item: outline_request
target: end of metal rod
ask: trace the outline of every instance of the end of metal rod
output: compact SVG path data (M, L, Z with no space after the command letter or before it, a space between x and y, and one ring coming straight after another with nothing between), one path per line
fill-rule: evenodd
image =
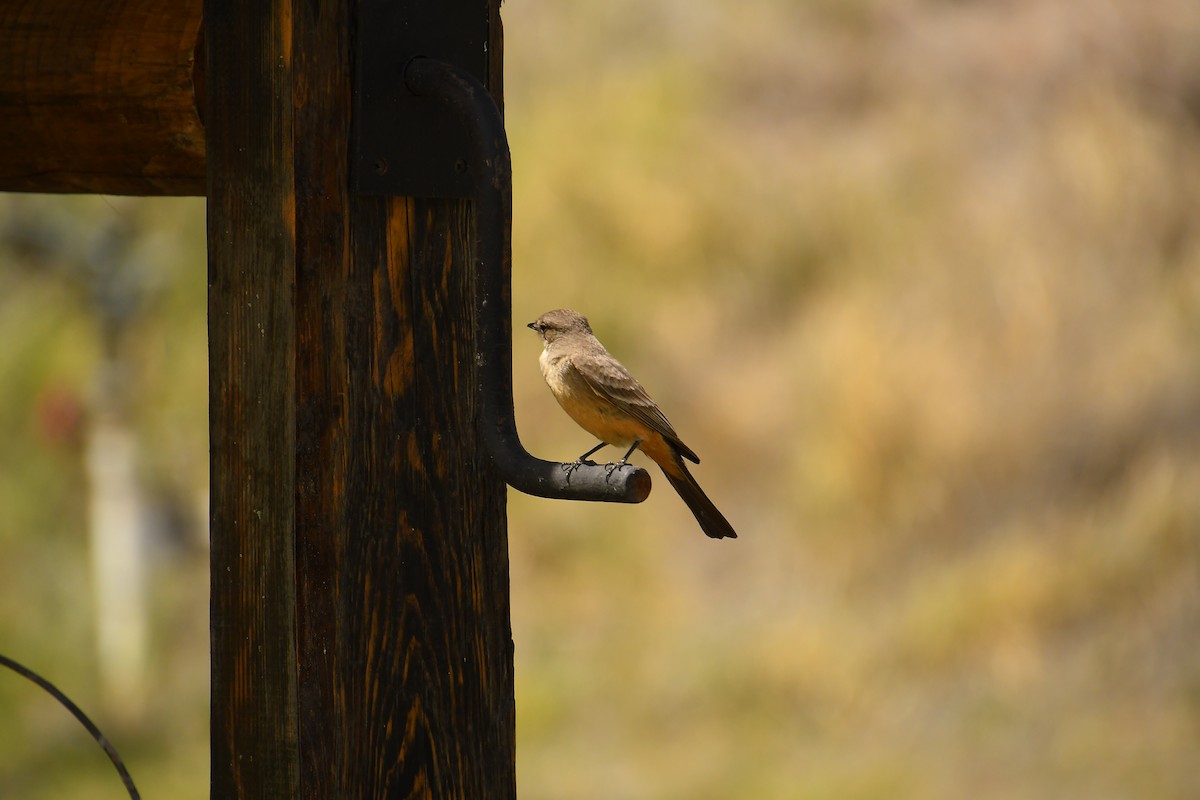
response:
M528 460L509 462L507 470L497 461L508 484L525 493L548 498L627 503L641 503L649 494L653 485L649 474L644 468L628 464L611 469L607 465L561 463L541 460L527 454Z

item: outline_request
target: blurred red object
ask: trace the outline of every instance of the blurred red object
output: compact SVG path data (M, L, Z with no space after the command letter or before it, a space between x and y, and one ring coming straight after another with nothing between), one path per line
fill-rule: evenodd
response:
M35 410L37 430L40 439L50 446L61 447L73 447L78 445L81 440L81 431L84 412L83 405L76 392L68 388L59 386L44 389L37 398Z

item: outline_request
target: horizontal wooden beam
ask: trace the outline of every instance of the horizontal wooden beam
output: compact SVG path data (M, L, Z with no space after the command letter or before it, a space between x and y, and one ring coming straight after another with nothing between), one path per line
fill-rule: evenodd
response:
M193 0L0 0L0 191L150 195L203 195L205 191L205 138L198 98L203 97L202 1Z

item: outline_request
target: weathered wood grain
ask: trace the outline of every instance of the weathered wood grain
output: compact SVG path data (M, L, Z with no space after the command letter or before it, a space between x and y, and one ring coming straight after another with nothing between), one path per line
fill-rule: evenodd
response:
M205 139L196 87L203 84L201 45L202 0L0 0L0 191L65 192L147 195L202 195L205 187Z
M515 795L513 682L504 487L492 470L476 435L473 292L469 202L355 196L349 190L347 163L351 105L353 0L306 3L212 0L207 4L212 437L213 797L510 798ZM497 3L493 3L492 54L500 50Z
M228 0L208 3L209 46L208 195L211 518L210 570L212 796L216 798L299 797L299 739L297 718L296 569L297 310L294 297L296 252L293 83L290 9L286 2L251 4Z

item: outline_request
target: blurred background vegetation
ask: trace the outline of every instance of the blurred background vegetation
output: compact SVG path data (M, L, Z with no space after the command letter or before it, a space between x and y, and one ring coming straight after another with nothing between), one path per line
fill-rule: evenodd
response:
M514 322L518 425L532 451L570 459L593 444L556 407L537 371L538 342L522 325L550 307L575 307L644 383L703 461L695 474L742 535L737 541L707 541L663 480L642 507L577 505L509 495L517 681L519 794L527 798L1194 798L1200 734L1200 11L1194 0L1076 3L1060 0L780 0L570 3L506 2L507 114L515 165ZM25 661L80 701L119 745L146 797L207 798L206 347L202 201L5 196L0 208L0 651ZM110 702L97 674L86 537L86 476L81 439L108 347L123 354L118 377L138 436L141 484L158 521L147 584L152 638L140 706ZM120 786L98 747L47 696L0 673L0 797L118 797ZM118 334L105 336L104 293L87 265L114 254L131 289Z

